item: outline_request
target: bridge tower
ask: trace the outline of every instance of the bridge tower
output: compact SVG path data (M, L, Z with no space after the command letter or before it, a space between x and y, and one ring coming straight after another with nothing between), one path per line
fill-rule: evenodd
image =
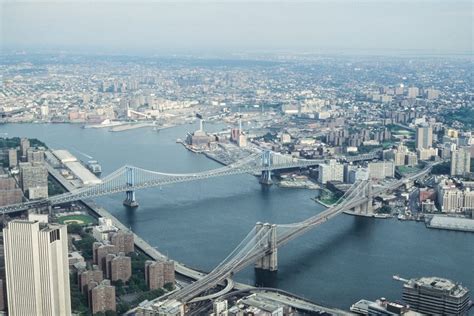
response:
M267 168L271 167L272 165L272 156L271 151L267 150L262 153L262 158L261 156L262 162L262 167ZM261 175L260 182L262 184L267 185L271 185L272 183L271 174L271 170L267 169L269 170L263 170Z
M267 246L267 251L264 257L257 260L255 264L255 268L268 271L278 271L277 242L277 226L267 223L263 224L260 222L256 222L256 233L258 234L260 233L267 236L262 244Z
M126 175L127 181L126 185L131 189L126 191L126 198L123 202L123 205L133 208L135 208L139 206L138 202L136 201L135 192L133 189L135 182L134 168L127 166L126 169Z
M367 184L364 188L362 193L368 198L367 202L361 205L356 207L354 210L355 212L366 215L368 214L372 214L373 212L372 199L373 201L372 186L370 180L366 180Z

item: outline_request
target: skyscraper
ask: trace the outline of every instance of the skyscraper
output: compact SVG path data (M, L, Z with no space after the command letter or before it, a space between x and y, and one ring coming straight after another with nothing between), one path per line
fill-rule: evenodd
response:
M415 87L409 87L408 90L408 98L416 98L419 94L419 88Z
M67 247L67 231L65 225L54 225L22 220L12 220L3 231L4 237L7 295L9 315L13 316L20 315L71 315L69 273Z
M145 262L145 279L148 286L150 290L162 288L165 284L170 283L175 283L175 274L174 263L173 261L157 262L149 260Z
M465 147L461 147L451 152L451 164L450 175L453 176L461 176L466 174L470 172L470 159L471 157L469 148Z
M20 142L20 147L22 160L25 161L26 161L27 153L27 151L30 147L30 143L29 139L25 138L22 138Z
M134 237L133 233L129 232L125 232L120 230L120 231L109 233L109 236L111 244L116 246L119 252L124 252L122 253L128 254L134 251Z
M127 282L130 278L132 273L131 270L131 258L124 255L124 253L120 253L117 255L113 254L109 254L106 256L107 270L106 268L107 277L112 281L122 280L123 282Z
M27 161L30 162L34 162L39 163L44 162L44 150L35 148L29 148L27 151Z
M110 280L104 280L99 283L93 282L91 284L91 288L89 295L89 305L91 309L93 314L101 312L111 311L115 311L116 309L115 287L110 285Z
M419 149L424 149L432 147L432 128L429 126L418 126L416 129L416 148Z
M341 183L344 179L344 167L342 164L338 163L333 159L334 160L330 160L328 164L321 164L319 167L319 174L318 181L323 184L325 184L329 181L341 181Z
M9 167L12 168L16 167L18 163L17 150L15 149L9 149L8 152L9 163Z
M30 199L43 198L48 198L48 180L47 182L48 173L46 167L42 164L20 163L20 175L21 183L23 191L27 194Z

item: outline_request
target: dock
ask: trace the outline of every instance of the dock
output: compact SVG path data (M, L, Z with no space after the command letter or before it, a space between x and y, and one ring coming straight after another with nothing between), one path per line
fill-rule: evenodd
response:
M461 217L447 216L439 215L435 215L430 219L425 222L427 228L449 230L467 232L474 232L474 219L465 218Z
M136 129L150 127L152 127L156 125L152 123L138 123L136 124L125 124L112 127L108 130L111 132L119 132Z

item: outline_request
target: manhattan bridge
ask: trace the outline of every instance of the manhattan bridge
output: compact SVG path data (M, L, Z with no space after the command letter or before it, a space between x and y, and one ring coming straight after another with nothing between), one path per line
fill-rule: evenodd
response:
M136 190L154 187L160 187L177 183L193 181L218 177L249 173L250 174L260 175L260 181L264 184L271 184L271 179L272 171L299 168L304 168L321 164L325 160L316 160L300 159L270 151L257 152L243 159L226 166L216 169L192 173L177 174L148 170L141 168L127 165L120 168L103 178L99 184L85 186L63 194L52 196L46 199L31 201L0 207L0 211L4 214L21 211L30 208L42 205L54 205L123 192L127 195L124 204L128 206L134 207L138 206L135 195ZM375 152L363 155L347 157L339 157L347 161L368 160L379 157L380 152Z

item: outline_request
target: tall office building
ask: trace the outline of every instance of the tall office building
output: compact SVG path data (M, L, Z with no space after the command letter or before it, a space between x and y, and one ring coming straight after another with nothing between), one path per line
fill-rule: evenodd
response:
M471 156L470 151L468 147L461 147L456 150L451 151L451 164L450 175L453 176L461 176L466 174L470 172L470 162Z
M48 198L48 172L44 164L20 163L20 178L23 191L30 199L44 198Z
M25 138L22 138L20 142L20 146L21 156L23 161L26 161L27 153L27 151L30 147L30 143L29 139Z
M9 168L13 168L17 166L18 162L18 154L17 149L9 149L8 152L9 164Z
M3 232L0 232L0 310L0 314L2 314L1 312L5 312L7 308L6 292L5 279L5 266L4 247L3 236Z
M432 127L430 126L418 126L416 129L416 149L421 149L425 148L426 149L432 147Z
M12 220L3 231L4 239L7 295L9 315L13 316L34 315L71 315L69 274L67 240L67 230L65 225L54 225L22 220Z

